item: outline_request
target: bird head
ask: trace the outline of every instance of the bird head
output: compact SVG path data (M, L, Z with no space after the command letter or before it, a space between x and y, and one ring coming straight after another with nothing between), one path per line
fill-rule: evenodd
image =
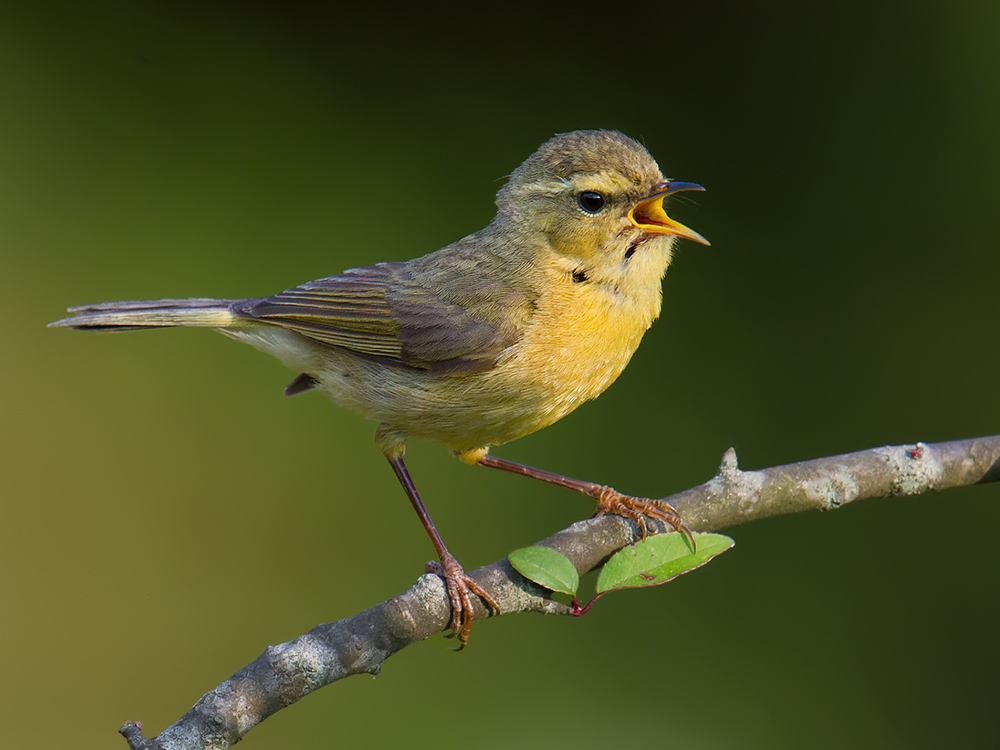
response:
M656 163L641 144L616 131L586 130L557 135L545 143L512 173L508 182L497 194L498 219L517 227L518 231L535 235L549 248L570 261L569 265L583 263L594 273L615 276L623 275L628 265L642 255L652 256L640 264L658 267L657 280L668 264L673 238L678 237L708 245L701 235L668 217L663 207L664 199L677 192L703 189L697 184L666 180Z

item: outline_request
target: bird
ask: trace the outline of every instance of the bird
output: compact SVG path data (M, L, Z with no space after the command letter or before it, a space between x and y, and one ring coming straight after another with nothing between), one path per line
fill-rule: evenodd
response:
M514 472L583 493L597 500L596 514L615 513L634 520L645 536L647 518L662 520L692 540L689 528L667 502L629 496L610 488L492 456L490 449L543 429L603 392L620 375L662 307L662 284L677 238L708 245L706 238L666 215L663 201L678 192L704 190L699 184L666 179L644 146L616 130L581 130L554 135L515 169L496 195L496 215L485 228L421 257L354 268L262 298L232 299L205 298L107 302L68 308L69 316L48 325L110 332L180 326L211 328L272 355L299 374L285 387L286 396L319 389L339 404L376 422L375 439L428 533L439 559L425 569L442 577L451 607L450 635L458 637L458 651L468 643L477 596L492 615L500 613L496 601L450 554L424 505L404 461L406 442L413 437L443 445L463 462Z

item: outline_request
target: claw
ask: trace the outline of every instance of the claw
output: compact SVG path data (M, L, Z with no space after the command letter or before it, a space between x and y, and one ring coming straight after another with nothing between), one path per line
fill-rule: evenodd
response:
M670 525L676 531L683 534L693 553L696 549L696 543L691 529L681 518L675 508L665 501L642 498L625 495L609 487L603 487L595 498L598 505L595 515L616 514L630 520L636 524L643 540L648 534L647 518L655 519Z
M454 557L449 554L443 558L441 562L428 562L425 567L426 572L437 575L444 579L451 606L452 615L449 627L451 631L446 637L457 637L460 645L454 650L459 651L465 648L469 639L474 613L474 609L471 594L478 596L493 615L500 615L499 605L474 579L467 575Z

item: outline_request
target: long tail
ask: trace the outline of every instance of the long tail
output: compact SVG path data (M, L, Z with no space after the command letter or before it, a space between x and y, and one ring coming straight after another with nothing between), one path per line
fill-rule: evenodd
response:
M204 298L200 299L171 299L109 302L73 307L68 310L72 316L50 323L48 327L66 327L95 330L132 330L162 327L187 326L217 328L225 328L237 319L231 311L232 300Z

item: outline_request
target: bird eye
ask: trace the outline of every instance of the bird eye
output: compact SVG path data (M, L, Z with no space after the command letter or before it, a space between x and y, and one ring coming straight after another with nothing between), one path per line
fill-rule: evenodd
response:
M605 205L605 198L601 193L594 191L584 191L578 194L578 202L581 208L586 212L591 214L595 214L601 211Z

